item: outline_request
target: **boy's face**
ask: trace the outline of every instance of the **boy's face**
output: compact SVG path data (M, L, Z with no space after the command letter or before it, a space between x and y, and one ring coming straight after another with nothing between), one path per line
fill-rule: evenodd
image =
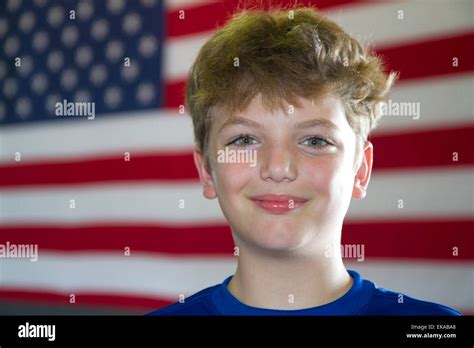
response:
M339 237L338 233L327 232L340 230L351 199L364 197L372 166L372 145L368 141L358 154L356 150L356 135L347 122L343 106L339 98L332 96L325 96L313 101L300 98L302 108L288 106L288 115L280 111L269 114L263 107L260 96L257 96L245 111L236 115L237 122L229 123L222 115L214 114L215 120L210 133L208 148L212 173L206 168L203 156L197 149L193 152L206 198L212 199L217 197L224 214L230 224L235 237L248 246L274 251L311 250L324 247ZM290 196L264 196L269 194ZM308 124L315 119L313 126Z

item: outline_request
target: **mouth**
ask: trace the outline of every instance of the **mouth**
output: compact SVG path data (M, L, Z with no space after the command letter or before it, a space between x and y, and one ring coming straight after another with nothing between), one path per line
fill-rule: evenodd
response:
M289 195L267 194L263 194L265 195L254 196L250 198L256 205L264 210L273 214L283 214L288 213L301 207L304 203L308 201L307 199L300 197Z

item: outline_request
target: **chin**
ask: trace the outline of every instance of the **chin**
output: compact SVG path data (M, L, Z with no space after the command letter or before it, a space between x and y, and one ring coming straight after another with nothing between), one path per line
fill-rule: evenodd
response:
M303 232L298 228L286 226L281 222L276 221L276 223L270 224L255 224L255 229L252 230L255 235L249 236L250 242L260 249L264 249L270 251L292 251L302 247L307 239Z

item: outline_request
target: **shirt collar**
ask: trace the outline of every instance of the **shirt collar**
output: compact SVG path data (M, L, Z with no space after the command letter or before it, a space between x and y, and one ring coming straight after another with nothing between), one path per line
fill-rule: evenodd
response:
M310 308L295 310L280 310L259 308L249 306L239 301L227 288L227 286L234 275L228 277L220 284L216 288L211 297L213 303L219 313L223 315L317 315L353 315L358 313L367 305L375 287L375 284L362 278L357 272L348 269L348 272L353 279L353 284L350 290L342 296L334 301L320 306Z

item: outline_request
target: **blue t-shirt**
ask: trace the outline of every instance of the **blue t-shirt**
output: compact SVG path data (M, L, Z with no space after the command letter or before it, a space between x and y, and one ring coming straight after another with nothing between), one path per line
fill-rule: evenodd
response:
M235 298L227 288L232 276L225 279L223 283L212 286L202 290L186 299L183 303L178 302L147 314L148 316L159 315L196 315L200 316L219 315L267 315L271 316L284 315L398 315L425 315L429 316L438 315L458 316L462 314L454 309L438 304L421 300L402 294L381 288L369 280L363 279L356 271L348 270L354 281L350 290L341 297L334 301L324 305L310 308L295 310L279 310L258 308L245 305Z

